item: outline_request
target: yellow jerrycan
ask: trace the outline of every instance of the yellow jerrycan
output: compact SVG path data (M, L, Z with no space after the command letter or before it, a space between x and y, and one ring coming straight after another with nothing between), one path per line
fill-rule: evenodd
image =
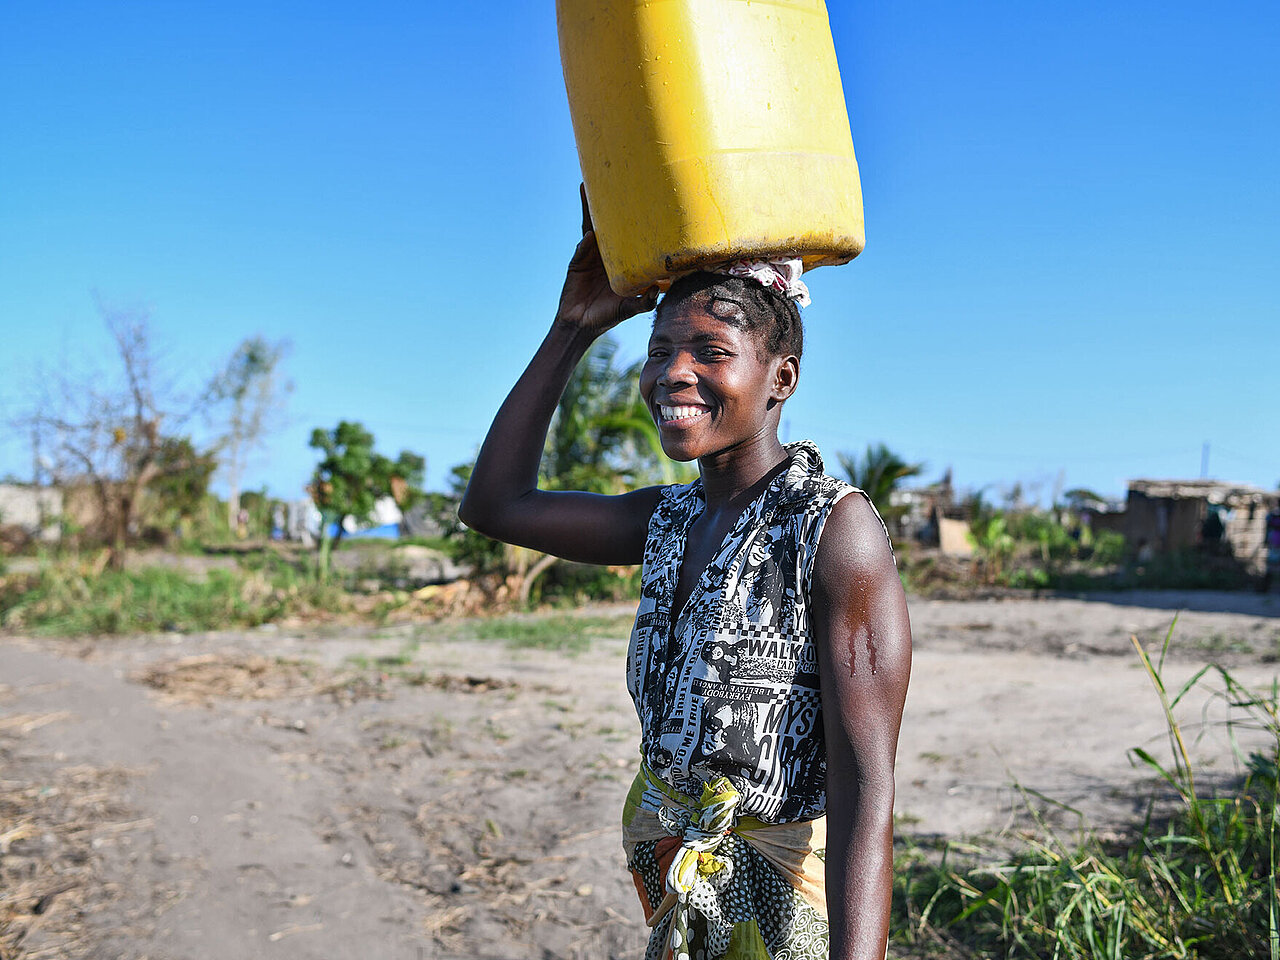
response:
M825 3L821 0L556 0L560 52L578 153L603 260L614 291L631 295L694 270L741 258L802 257L806 268L851 261L864 246L861 187Z

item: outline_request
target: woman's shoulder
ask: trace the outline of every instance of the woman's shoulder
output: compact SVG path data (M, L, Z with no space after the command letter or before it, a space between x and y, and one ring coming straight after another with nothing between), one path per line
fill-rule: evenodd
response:
M897 583L896 560L887 528L869 496L861 489L846 484L848 491L833 506L827 518L817 550L815 573L819 580L854 578L862 581L889 576Z

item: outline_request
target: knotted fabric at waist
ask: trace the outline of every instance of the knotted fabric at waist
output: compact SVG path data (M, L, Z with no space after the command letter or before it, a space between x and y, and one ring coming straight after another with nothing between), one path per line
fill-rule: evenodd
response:
M732 832L756 849L801 896L822 915L826 915L825 876L826 817L771 825L750 816L737 816L740 794L729 780L722 776L704 785L699 799L687 796L661 781L643 761L623 810L623 845L630 863L637 845L673 836L682 840L665 875L665 896L648 917L649 926L655 926L673 909L671 937L672 954L680 958L679 945L689 928L692 910L716 897L735 872L731 858L719 852L724 837ZM715 919L702 912L712 928ZM712 939L720 940L713 928Z

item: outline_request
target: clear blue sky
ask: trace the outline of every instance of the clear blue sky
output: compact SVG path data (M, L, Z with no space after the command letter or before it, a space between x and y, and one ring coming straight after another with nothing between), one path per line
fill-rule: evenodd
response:
M145 304L173 369L195 386L248 334L292 340L290 417L246 478L286 497L300 494L313 462L306 435L342 418L363 420L389 455L406 446L428 457L430 486L473 453L496 407L547 327L578 227L576 157L561 77L552 2L428 3L6 3L0 13L0 419L20 412L37 369L108 351L92 291L110 305ZM1276 2L893 3L833 2L832 23L864 183L868 249L852 265L813 272L803 381L786 414L790 438L811 437L833 456L879 440L968 486L1065 482L1119 495L1131 476L1197 476L1205 440L1213 476L1272 487L1280 480L1280 11ZM30 453L21 437L0 436L0 474L30 475ZM648 324L637 318L620 331L628 357L640 356Z

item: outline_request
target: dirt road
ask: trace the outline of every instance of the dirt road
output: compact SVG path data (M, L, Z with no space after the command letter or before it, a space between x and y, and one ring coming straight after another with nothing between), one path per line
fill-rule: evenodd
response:
M636 724L622 682L626 612L617 610L617 630L578 655L468 639L456 624L377 631L281 630L82 641L0 638L0 957L179 960L637 957L645 934L619 848L615 822L636 758ZM898 765L899 833L913 838L991 835L1026 822L1013 780L1076 807L1103 829L1128 823L1149 775L1126 759L1131 745L1162 749L1163 718L1128 637L1159 643L1178 607L1182 609L1167 670L1177 683L1210 659L1222 660L1247 683L1269 683L1280 667L1280 598L1185 594L1074 599L912 602L915 665ZM1223 727L1210 723L1194 749L1225 779L1235 770ZM1224 716L1205 692L1189 696L1182 714L1192 723Z

